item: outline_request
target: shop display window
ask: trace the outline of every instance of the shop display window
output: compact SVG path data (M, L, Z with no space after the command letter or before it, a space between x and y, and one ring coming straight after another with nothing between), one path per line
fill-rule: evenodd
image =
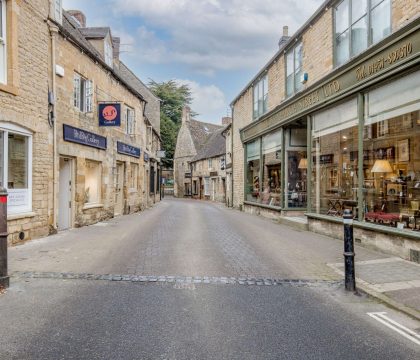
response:
M247 156L246 161L246 192L245 197L246 201L260 202L261 196L260 166L261 162L260 158L261 146L261 141L262 140L258 139L250 143L246 144L246 152Z
M364 197L364 221L409 230L420 230L420 84L419 73L414 73L373 90L366 94L365 99L366 116L365 120L363 145Z
M101 201L101 164L98 162L90 161L86 161L85 182L85 204L99 204Z
M307 204L307 169L308 165L307 152L305 151L288 151L287 154L286 164L287 178L287 206L290 208L305 208Z
M281 207L281 201L281 146L282 138L281 131L276 131L276 132L268 134L262 137L263 172L262 191L260 198L260 203L267 205Z
M31 176L32 156L31 152L32 144L32 135L19 132L21 129L16 126L10 125L6 125L0 128L0 186L5 187L8 192L8 212L11 214L31 211L32 207L32 181Z
M312 172L311 176L312 186L312 211L319 214L334 216L342 216L345 209L352 210L353 214L357 216L358 194L358 133L357 100L353 99L342 104L314 115L313 119Z

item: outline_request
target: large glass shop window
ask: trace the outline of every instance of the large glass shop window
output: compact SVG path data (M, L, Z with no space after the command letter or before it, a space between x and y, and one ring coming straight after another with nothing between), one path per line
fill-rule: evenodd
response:
M420 73L416 72L369 92L365 98L365 121L363 147L364 191L364 219L368 222L410 230L420 230Z
M288 129L286 140L287 148L285 169L286 175L285 194L287 197L287 202L286 204L288 208L306 208L307 204L307 170L308 166L307 151L307 129L306 128L294 128Z
M14 132L14 129L0 128L0 186L5 187L8 191L8 213L13 214L27 212L31 211L32 207L31 190L31 135Z
M98 162L90 161L86 161L85 185L85 203L90 204L99 204L101 201L101 164Z
M353 99L324 111L314 114L312 121L313 137L312 160L312 172L311 176L312 186L312 211L316 213L333 216L342 216L345 209L351 209L355 216L357 212L358 182L358 130L357 107L357 99Z
M260 163L261 165L260 157L261 143L260 138L250 143L246 144L246 184L245 197L246 201L260 202L261 183L260 178Z
M267 205L281 207L281 138L282 140L281 130L266 135L262 137L263 170L262 192L260 198L261 203Z

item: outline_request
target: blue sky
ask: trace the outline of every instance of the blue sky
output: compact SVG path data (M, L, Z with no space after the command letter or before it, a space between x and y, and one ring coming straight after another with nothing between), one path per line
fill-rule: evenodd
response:
M322 0L185 0L64 0L63 5L66 10L75 9L83 11L87 18L87 26L110 26L114 35L121 37L122 47L121 59L146 83L151 79L159 82L172 79L187 84L192 88L194 100L191 108L199 114L198 119L218 124L229 110L229 104L258 71L275 54L283 25L289 25L289 35L297 30L321 4Z

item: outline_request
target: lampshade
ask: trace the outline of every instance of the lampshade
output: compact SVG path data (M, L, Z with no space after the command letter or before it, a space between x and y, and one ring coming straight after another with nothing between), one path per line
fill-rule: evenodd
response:
M298 166L299 169L307 169L307 159L305 158L301 158L299 163Z
M393 171L393 170L388 160L383 160L377 159L374 164L371 171L373 173L392 173Z

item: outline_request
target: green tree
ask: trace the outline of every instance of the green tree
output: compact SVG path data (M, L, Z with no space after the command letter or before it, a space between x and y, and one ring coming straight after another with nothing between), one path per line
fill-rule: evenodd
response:
M183 107L192 103L192 96L191 91L188 85L181 85L173 80L159 83L151 80L148 85L151 90L157 97L161 99L161 128L162 146L166 153L166 158L161 160L166 167L172 167L177 137L178 132L181 124L182 112Z

